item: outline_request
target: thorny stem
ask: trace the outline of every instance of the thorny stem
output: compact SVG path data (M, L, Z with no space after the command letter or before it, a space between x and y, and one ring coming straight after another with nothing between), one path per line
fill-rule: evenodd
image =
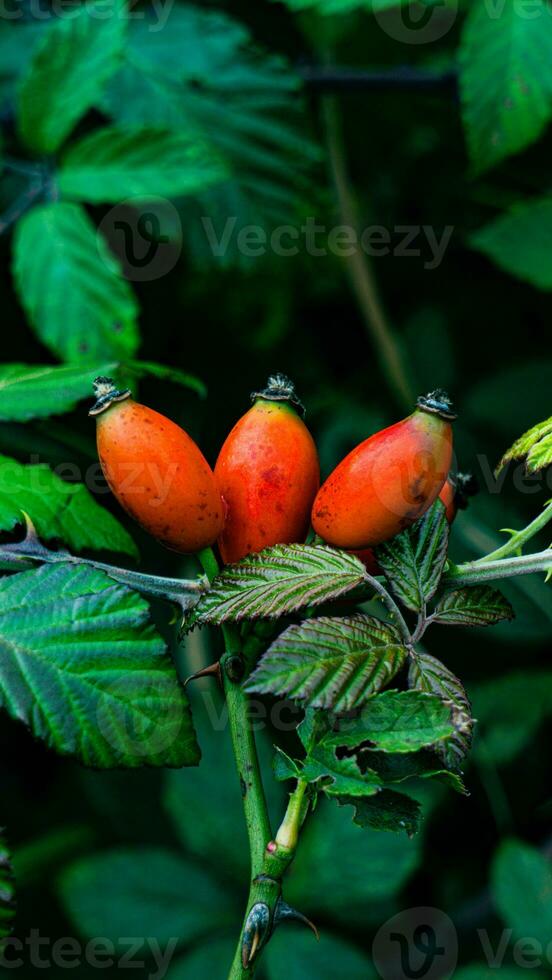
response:
M552 520L552 500L533 521L523 529L519 531L511 533L509 540L503 545L484 557L474 562L475 565L484 563L494 560L502 559L519 553L525 544L530 540Z
M367 255L359 248L355 248L352 255L344 259L350 280L367 330L375 347L382 367L390 386L401 406L411 407L413 392L400 347L388 322L378 291L373 268ZM325 124L329 161L338 201L341 223L358 231L360 222L356 203L350 183L341 129L341 122L337 100L332 96L323 96L322 107Z

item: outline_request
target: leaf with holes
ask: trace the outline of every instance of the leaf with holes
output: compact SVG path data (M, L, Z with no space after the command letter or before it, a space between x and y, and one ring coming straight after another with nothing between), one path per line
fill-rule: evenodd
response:
M227 179L184 199L179 206L183 219L182 229L191 255L198 265L251 266L253 260L240 245L239 230L250 224L262 227L269 238L273 229L294 220L300 222L312 196L310 176L320 152L308 134L309 126L301 91L301 80L284 58L263 52L243 24L223 12L185 4L171 6L162 30L146 18L132 20L129 31L129 58L108 86L104 110L121 125L163 125L195 135L198 141L208 146L213 158L224 160Z
M426 749L407 754L391 754L367 749L359 754L359 765L362 770L365 765L375 771L386 786L405 782L412 779L435 779L462 795L469 795L458 773L445 768L435 755L434 751Z
M405 663L408 654L395 628L373 617L359 616L344 618L323 617L308 620L288 628L273 642L246 683L246 690L256 693L286 695L315 708L331 709L336 712L348 711L361 705L372 695L380 690L392 679Z
M387 789L383 789L377 795L362 798L343 796L338 798L337 802L341 806L350 805L354 807L353 822L359 827L392 832L406 832L409 837L413 836L419 831L421 818L421 806L418 801L402 793Z
M134 355L139 342L137 323L138 305L129 284L122 278L119 265L80 204L54 203L35 207L18 222L14 238L14 276L19 295L30 322L40 340L56 355L67 361L122 359Z
M423 517L412 526L391 540L379 546L376 550L377 560L389 583L393 592L406 608L416 612L421 611L437 590L446 560L448 543L448 526L444 505L437 499Z
M460 77L463 114L471 158L478 171L489 168L507 156L521 150L539 137L552 116L552 37L547 0L533 0L530 15L522 15L515 0L507 0L495 9L484 3L470 5L460 47Z
M11 935L12 924L15 914L15 887L11 861L11 857L6 844L3 831L0 827L0 941Z
M515 615L510 603L499 590L489 586L481 585L461 589L445 593L436 605L431 617L432 622L439 624L482 627L493 625L503 620L512 620Z
M93 132L68 149L63 159L58 177L58 184L63 197L91 203L118 203L126 198L147 199L159 196L176 197L198 192L228 177L223 164L194 134L183 129L175 130L158 126L134 126L125 128L107 127Z
M137 549L131 537L117 520L106 510L99 506L83 484L69 483L61 479L45 464L25 465L7 457L0 456L0 531L10 531L18 525L24 523L24 512L30 517L41 539L46 540L59 539L75 551L86 549L113 551L137 556Z
M409 684L412 689L436 695L448 708L452 707L456 730L452 738L437 746L436 750L447 766L458 771L471 745L474 724L471 712L471 706L465 690L460 680L436 658L426 653L419 652L412 658L409 673Z
M219 625L224 622L238 622L244 619L277 618L307 606L313 606L344 595L364 582L364 566L356 557L321 545L279 545L249 556L238 563L227 567L215 578L210 591L203 596L186 623L187 627L206 624Z
M70 15L55 17L36 47L29 66L20 82L17 101L18 124L21 137L30 149L39 154L52 154L58 149L81 117L97 103L108 79L119 66L126 35L126 15L123 3L117 3L106 13L105 5L99 0L71 10Z
M498 267L541 290L548 291L552 290L552 268L549 259L552 242L552 197L547 195L513 207L473 233L469 239L470 245L493 261ZM536 427L526 435L530 436L544 426L549 432L550 420ZM525 456L526 450L517 454Z
M328 733L319 744L324 747L357 749L372 748L391 753L415 752L420 749L435 745L451 737L457 731L451 708L442 702L439 697L418 691L389 691L376 695L368 700L356 718L340 720L338 730Z
M304 761L301 771L301 777L314 785L330 797L342 795L361 796L370 796L378 792L383 784L375 772L368 769L361 771L355 758L345 756L338 759L334 746L318 743Z
M97 571L82 566L60 565L43 567L0 580L0 705L59 754L75 756L83 764L97 768L196 765L200 758L186 698L164 644L149 621L149 607L141 597Z
M503 456L497 468L497 474L511 460L525 458L528 473L534 473L548 465L552 464L552 417L543 422L539 423L523 434Z

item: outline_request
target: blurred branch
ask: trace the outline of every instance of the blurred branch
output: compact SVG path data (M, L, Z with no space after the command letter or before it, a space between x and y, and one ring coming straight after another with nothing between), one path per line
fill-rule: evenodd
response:
M343 259L367 330L375 347L383 371L392 390L402 407L410 407L413 400L413 393L402 352L386 316L378 291L372 264L366 254L358 246L351 255ZM326 130L326 138L330 165L342 224L359 231L359 215L348 173L338 105L335 97L327 96L321 101Z
M435 94L457 95L458 77L456 69L449 69L438 72L407 66L398 66L394 68L368 70L337 66L324 67L313 65L302 65L297 69L306 87L314 92L329 93L379 91L408 91Z

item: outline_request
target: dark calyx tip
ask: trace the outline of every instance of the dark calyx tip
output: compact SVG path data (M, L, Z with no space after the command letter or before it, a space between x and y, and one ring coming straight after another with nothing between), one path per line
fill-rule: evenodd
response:
M451 400L446 391L439 388L425 395L419 397L417 401L418 408L429 413L438 415L445 420L452 421L457 418L457 414L453 409Z
M131 393L130 389L118 389L112 379L108 377L100 376L93 381L93 386L96 400L88 414L94 416L98 415L110 407L112 403L122 401L130 397Z
M260 391L251 393L251 398L253 402L259 399L271 401L287 402L292 405L299 413L304 418L306 410L303 404L298 397L293 383L285 374L279 373L270 376L266 387Z

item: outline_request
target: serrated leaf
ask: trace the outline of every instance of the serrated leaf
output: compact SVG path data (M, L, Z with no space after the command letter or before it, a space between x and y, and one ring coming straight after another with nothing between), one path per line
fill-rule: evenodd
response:
M19 133L29 148L38 154L52 154L58 149L80 118L96 104L108 79L118 67L126 36L126 16L124 4L115 4L106 12L105 4L98 0L69 11L69 15L55 17L35 49L31 62L20 83L17 102Z
M275 747L276 751L272 763L272 768L275 779L279 782L300 778L302 770L301 764L293 759L277 745Z
M523 434L503 456L497 468L497 474L510 460L525 458L527 472L534 473L552 463L552 417L542 422L537 424Z
M424 652L417 652L412 658L409 673L409 685L414 689L436 695L448 708L452 708L456 729L452 738L437 746L436 750L447 766L454 770L458 770L471 745L473 729L473 721L470 702L461 681L443 664L436 658Z
M516 939L524 939L529 936L545 948L549 944L552 931L552 866L549 859L536 848L518 840L511 839L503 842L494 858L491 876L491 885L494 904L507 926L512 929Z
M372 748L391 753L413 752L436 744L451 737L456 730L450 707L446 705L436 696L418 691L389 691L374 696L365 705L357 717L349 720L340 719L338 730L330 733L323 738L320 744L325 748L329 747L357 749Z
M419 831L421 818L421 807L418 801L402 793L387 789L383 789L376 796L359 798L343 796L338 798L337 802L341 806L350 805L354 807L353 822L360 827L373 829L381 831L404 832L411 838Z
M552 289L552 266L549 259L552 242L552 197L546 196L514 207L471 235L469 239L470 245L487 256L500 268L522 280L530 283L541 290L548 291Z
M381 781L375 772L368 769L361 771L357 761L354 757L346 757L338 758L334 746L321 743L315 746L304 762L301 772L302 778L316 785L318 789L330 797L342 795L359 796L370 796L378 792L382 785Z
M521 14L515 0L505 0L498 9L491 9L485 4L471 4L465 25L460 50L462 107L471 159L478 171L493 166L505 157L521 150L539 137L552 116L552 37L547 0L535 0L529 17Z
M436 605L431 617L432 622L446 625L477 626L481 627L493 625L503 620L511 620L515 616L512 606L499 590L489 586L482 585L469 587L445 593Z
M354 556L320 545L278 545L247 557L238 563L227 567L216 577L209 592L204 595L188 619L187 626L210 624L219 625L224 622L238 622L243 619L278 618L306 606L313 606L340 597L358 586L364 579L364 566Z
M433 751L427 750L405 754L396 755L369 750L359 755L359 763L362 770L364 763L375 771L385 785L405 782L411 779L434 779L445 784L450 788L462 795L468 795L467 791L462 780L458 774L442 767Z
M448 527L445 508L440 500L436 500L423 517L413 525L391 540L375 548L378 562L388 581L393 592L405 607L416 612L421 611L437 590L442 575L447 554L448 540Z
M14 239L14 275L20 299L32 326L40 339L54 354L67 361L98 361L106 358L123 359L134 354L139 342L137 323L138 306L130 286L121 276L119 264L80 205L67 203L53 203L34 208L18 222Z
M15 886L12 868L11 856L6 844L3 830L0 827L0 951L1 949L1 940L6 938L11 935L12 924L15 916Z
M240 246L239 231L249 225L257 225L269 235L277 225L301 220L304 209L303 198L310 193L308 175L319 154L309 135L301 92L301 80L284 58L262 52L244 25L222 12L188 5L176 5L171 8L162 30L155 30L146 19L130 23L129 60L111 82L105 102L106 111L121 124L161 124L195 133L198 139L209 146L214 157L223 159L228 175L225 181L182 201L183 230L192 256L199 265L250 266L253 258Z
M198 192L228 177L223 164L193 133L153 126L107 127L93 132L69 148L64 156L58 175L58 186L63 197L90 203L117 203L127 198L177 197Z
M139 849L118 848L83 857L64 870L58 880L57 888L60 899L71 921L86 938L100 936L109 938L120 951L128 950L128 940L123 937L152 935L163 948L176 939L182 944L189 943L203 935L211 919L221 928L234 925L236 920L230 895L222 884L205 870L179 854L161 848L143 847Z
M0 531L10 531L18 525L24 523L24 512L30 517L41 539L46 540L59 539L75 551L86 549L111 551L137 555L137 549L132 539L120 523L106 510L99 506L83 484L69 483L61 479L45 464L25 465L7 457L0 455Z
M269 647L245 685L247 691L258 693L286 695L315 708L331 709L338 713L350 710L363 704L367 698L382 689L396 674L406 662L407 653L395 628L373 617L360 615L346 618L323 617L306 620L285 630Z
M141 597L97 571L80 565L45 566L0 580L0 642L3 654L0 664L0 703L14 719L20 720L59 754L76 756L83 764L98 768L196 765L200 758L186 698L161 638L149 623L149 607Z
M79 401L90 397L93 379L99 375L113 376L118 368L117 362L104 362L92 367L68 365L57 366L47 365L5 364L0 366L0 421L12 421L23 422L35 418L44 418L72 411Z

